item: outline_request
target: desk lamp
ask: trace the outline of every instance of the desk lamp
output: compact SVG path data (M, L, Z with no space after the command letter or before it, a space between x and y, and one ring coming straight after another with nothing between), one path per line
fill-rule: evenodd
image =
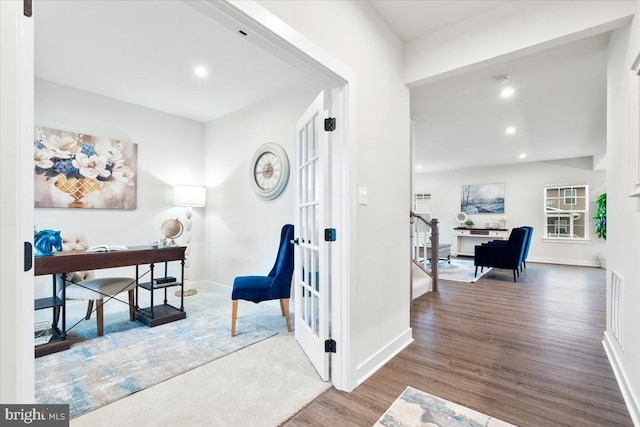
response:
M201 186L181 185L174 186L174 193L173 206L186 206L185 215L186 219L185 224L185 243L186 247L185 254L184 285L185 290L189 279L189 256L191 248L190 242L191 236L192 218L193 207L204 207L206 198L206 188ZM188 289L183 292L183 296L189 296L197 294L197 290L193 289ZM181 291L177 291L175 296L180 296Z

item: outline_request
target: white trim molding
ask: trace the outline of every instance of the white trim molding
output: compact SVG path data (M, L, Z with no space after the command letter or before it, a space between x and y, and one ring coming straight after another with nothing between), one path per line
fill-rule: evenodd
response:
M615 339L612 339L608 331L605 331L603 341L603 345L623 397L632 420L635 426L640 426L640 403L632 388L623 366L615 350L616 346Z
M550 264L561 265L582 266L587 267L601 267L601 262L598 260L591 260L569 259L543 258L536 257L531 257L527 259L527 262L536 263Z
M630 197L640 197L640 52L634 62L631 68L632 72L630 75L630 115L629 119L630 127L629 131L630 171Z
M363 384L363 382L414 341L412 337L412 329L409 328L394 339L387 345L381 349L364 362L357 366L356 373L357 378L356 381L357 385Z

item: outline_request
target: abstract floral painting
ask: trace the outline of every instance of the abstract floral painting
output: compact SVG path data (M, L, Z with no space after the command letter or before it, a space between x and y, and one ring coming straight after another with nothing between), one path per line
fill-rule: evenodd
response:
M35 207L118 209L136 209L137 201L137 144L126 141L53 129L36 125L34 143L34 158L35 186L34 201Z

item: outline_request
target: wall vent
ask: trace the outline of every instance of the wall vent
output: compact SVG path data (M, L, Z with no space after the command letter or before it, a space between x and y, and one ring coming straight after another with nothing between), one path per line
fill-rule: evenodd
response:
M611 317L611 330L621 349L623 349L623 312L624 290L624 280L619 274L612 270L611 277L611 292L610 297L611 311L610 309Z

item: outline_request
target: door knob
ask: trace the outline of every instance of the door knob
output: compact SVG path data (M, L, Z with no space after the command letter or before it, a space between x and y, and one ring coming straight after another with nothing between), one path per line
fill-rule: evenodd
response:
M294 240L290 240L290 244L291 244L299 245L299 238L295 238Z

